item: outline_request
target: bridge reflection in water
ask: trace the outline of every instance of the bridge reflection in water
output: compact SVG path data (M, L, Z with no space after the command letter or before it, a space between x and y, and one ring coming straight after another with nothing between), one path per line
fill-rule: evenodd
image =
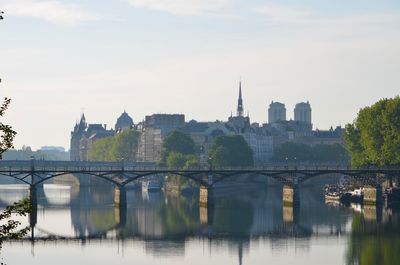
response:
M33 249L38 242L44 244L59 244L65 242L80 242L113 241L122 242L139 241L145 243L146 252L156 255L166 255L171 251L177 254L185 255L186 241L196 239L205 240L213 245L227 244L236 251L240 261L248 251L249 244L254 241L269 241L274 248L284 248L294 240L299 240L298 245L303 251L311 248L311 241L316 238L348 237L350 241L346 254L346 263L355 264L366 255L364 250L368 244L374 244L371 260L376 261L381 256L390 254L390 262L395 257L399 258L399 216L396 210L384 209L381 205L354 209L325 205L320 188L305 187L300 195L302 203L308 207L288 207L283 205L281 188L255 185L237 190L218 192L214 199L213 207L201 208L197 197L170 196L162 193L142 193L131 190L127 191L127 204L125 208L115 207L113 190L110 186L87 187L68 187L56 185L46 185L37 190L37 210L36 217L24 222L32 226L32 235L19 243L23 244L30 243ZM4 206L11 201L27 196L28 189L18 189L14 186L14 192L0 192L0 203ZM388 233L393 236L387 238Z

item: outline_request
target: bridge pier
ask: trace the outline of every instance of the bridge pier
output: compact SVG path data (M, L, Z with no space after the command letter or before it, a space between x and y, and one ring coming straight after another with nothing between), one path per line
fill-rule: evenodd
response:
M379 185L375 186L368 186L364 187L364 204L369 205L374 205L381 204L382 202L383 197L382 192L382 187Z
M296 207L298 207L300 204L300 197L298 184L295 184L291 185L284 185L283 188L283 194L282 192L283 198L283 206Z
M34 184L36 188L37 187L43 187L43 182L42 182L39 184L35 185L35 184L42 180L40 177L35 174L32 174L31 177L31 183L33 186Z
M33 228L37 223L37 191L36 187L33 187L31 186L28 193L30 206L29 221L30 227Z
M114 192L114 204L116 207L125 206L125 208L127 204L127 200L126 189L123 187L115 187Z
M114 218L116 223L118 227L119 228L123 227L126 225L127 217L127 208L126 204L124 205L119 205L114 207Z
M285 224L296 224L298 220L299 212L299 207L283 205L283 220Z
M214 205L213 190L211 187L201 186L200 185L199 194L199 203L200 207L211 207Z
M211 238L213 233L213 227L214 211L214 207L210 206L209 207L205 207L200 205L199 209L200 213L199 211L200 222L202 230L202 234L207 236L207 237Z
M126 189L123 187L115 187L114 192L114 215L115 221L118 225L120 227L124 226L126 224L127 216L127 198Z

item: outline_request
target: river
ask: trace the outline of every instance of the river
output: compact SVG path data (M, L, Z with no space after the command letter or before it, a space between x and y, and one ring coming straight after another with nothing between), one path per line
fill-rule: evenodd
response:
M162 193L151 193L129 190L127 194L128 204L126 210L115 208L113 202L113 188L105 186L96 186L83 188L49 184L38 192L37 217L27 238L21 240L4 242L1 251L1 261L9 265L18 264L55 264L59 265L82 264L199 264L296 264L300 265L319 264L327 265L332 264L391 265L400 263L400 210L384 207L363 207L359 205L346 206L325 204L321 187L306 186L301 188L300 208L282 207L282 189L279 185L267 187L263 185L254 185L249 187L232 189L221 193L216 192L214 208L200 208L197 197L174 196ZM8 204L27 196L28 190L22 185L0 185L0 207L4 208ZM29 225L29 217L19 218L24 226Z

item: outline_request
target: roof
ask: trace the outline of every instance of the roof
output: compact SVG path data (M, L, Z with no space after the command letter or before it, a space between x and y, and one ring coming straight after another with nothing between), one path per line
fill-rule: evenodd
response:
M115 127L116 130L126 127L132 127L134 123L132 118L124 111L117 120Z

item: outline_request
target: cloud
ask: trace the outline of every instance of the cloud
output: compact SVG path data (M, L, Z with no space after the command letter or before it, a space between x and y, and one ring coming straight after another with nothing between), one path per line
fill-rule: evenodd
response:
M257 13L266 16L271 22L284 23L294 23L305 22L312 14L311 10L302 8L297 8L285 6L271 5L264 5L253 9Z
M58 24L69 25L75 25L87 21L92 21L100 19L99 15L84 10L76 4L66 4L59 1L53 0L6 0L2 1L0 0L0 6L2 10L7 14L5 15L24 17L30 17L47 21Z
M217 11L219 11L228 4L230 0L128 0L131 5L138 8L144 8L156 10L163 11L176 15L183 16L194 16L212 14Z

